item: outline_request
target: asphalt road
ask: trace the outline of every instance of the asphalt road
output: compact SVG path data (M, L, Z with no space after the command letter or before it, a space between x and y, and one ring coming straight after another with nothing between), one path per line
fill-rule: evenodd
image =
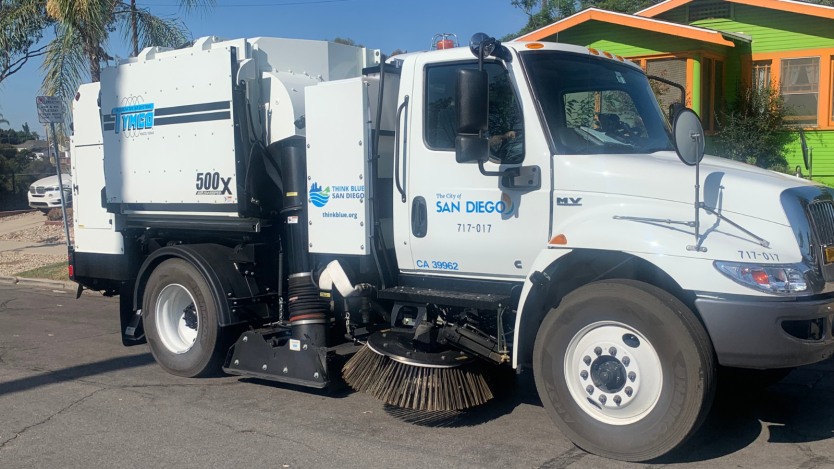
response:
M86 295L75 301L73 293L0 284L0 468L174 467L178 468L261 467L277 468L476 467L592 468L638 467L589 455L574 447L552 424L526 378L507 385L514 389L474 412L436 415L391 409L367 395L345 391L330 395L279 384L237 378L183 379L166 374L154 362L146 345L124 348L119 338L116 300ZM781 383L766 390L721 400L702 429L684 448L653 467L678 466L696 468L834 468L834 361L798 369Z

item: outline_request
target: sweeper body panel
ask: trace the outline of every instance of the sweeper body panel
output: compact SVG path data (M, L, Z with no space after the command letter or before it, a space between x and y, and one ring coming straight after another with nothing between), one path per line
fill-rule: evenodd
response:
M146 342L165 370L183 376L199 376L218 371L322 388L342 382L394 405L430 411L468 408L490 400L502 367L533 372L543 403L558 427L583 449L621 460L648 460L670 452L697 429L710 407L718 366L760 369L745 385L784 374L784 369L825 359L834 351L831 282L834 278L834 192L802 180L703 155L703 130L691 110L661 110L642 69L618 57L570 45L509 43L476 34L469 47L446 47L454 41L444 37L432 51L385 58L377 51L316 41L204 38L181 50L150 49L103 72L101 85L84 85L76 99L72 161L81 182L73 197L80 210L71 260L73 279L85 287L120 295L123 341L127 346Z

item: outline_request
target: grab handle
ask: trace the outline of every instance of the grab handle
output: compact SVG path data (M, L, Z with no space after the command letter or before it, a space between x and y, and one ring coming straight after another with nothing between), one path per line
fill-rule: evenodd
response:
M407 199L405 191L406 180L407 122L407 113L404 120L406 130L403 135L402 157L403 161L402 184L400 182L399 156L400 152L400 120L404 109L407 109L409 101L409 96L405 95L403 103L398 108L396 119L395 134L395 146L394 163L395 181L397 189L400 193L402 202L405 203Z

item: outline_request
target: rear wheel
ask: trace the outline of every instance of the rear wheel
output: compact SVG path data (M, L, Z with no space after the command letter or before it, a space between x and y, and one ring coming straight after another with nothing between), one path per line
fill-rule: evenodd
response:
M142 314L146 336L153 355L162 368L172 374L185 377L205 376L219 372L230 344L228 332L218 327L215 304L208 285L199 272L189 263L181 259L169 259L157 266L151 274L145 289Z
M715 371L712 348L705 330L691 311L674 296L654 286L632 280L610 280L587 285L565 296L559 307L550 311L539 329L534 349L534 373L539 394L554 423L579 447L605 457L628 461L647 461L664 455L680 445L697 430L708 412L714 395Z

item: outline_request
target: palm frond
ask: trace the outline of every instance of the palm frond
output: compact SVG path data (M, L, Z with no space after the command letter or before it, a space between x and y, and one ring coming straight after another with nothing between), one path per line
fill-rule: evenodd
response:
M41 67L41 71L44 77L40 91L45 95L62 97L65 104L65 115L69 115L69 103L85 77L89 77L88 58L84 53L83 40L75 29L59 27L57 28L57 36L47 47L44 61Z
M180 8L183 11L188 14L197 13L202 13L206 12L216 5L216 0L179 0Z
M155 16L145 9L139 9L132 13L129 9L119 10L115 14L119 28L122 32L126 42L132 42L131 15L136 15L139 50L148 47L156 46L169 47L178 47L190 39L190 33L181 19Z

